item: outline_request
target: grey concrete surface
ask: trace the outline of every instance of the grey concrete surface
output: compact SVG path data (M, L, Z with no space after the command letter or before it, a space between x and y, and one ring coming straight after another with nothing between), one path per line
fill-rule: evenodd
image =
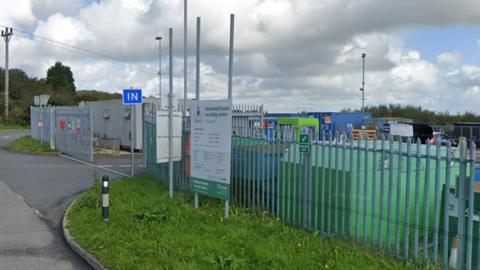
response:
M29 155L11 152L7 149L15 139L29 134L29 132L18 132L0 131L0 269L92 269L78 255L69 248L62 235L61 222L63 214L68 205L79 195L90 188L93 184L95 178L100 178L104 175L109 175L112 180L117 179L121 176L58 156L51 156ZM129 174L130 170L129 166L130 162L129 157L116 157L100 156L95 158L95 163L99 166ZM142 157L136 156L136 175L142 174L144 170Z
M32 208L27 205L21 197L16 194L4 183L0 182L0 269L88 269L83 262L75 259L74 256L69 256L64 247L60 242L54 231L42 221Z
M71 250L65 242L61 230L61 221L63 213L70 202L93 184L95 176L103 173L88 166L56 156L25 155L8 151L8 146L14 139L29 134L24 132L10 132L0 131L0 269L91 269L78 255ZM117 176L111 174L112 179Z

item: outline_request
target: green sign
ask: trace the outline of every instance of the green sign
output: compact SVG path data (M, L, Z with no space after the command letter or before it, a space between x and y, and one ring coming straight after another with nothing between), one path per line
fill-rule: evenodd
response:
M299 139L300 137L299 148L299 152L301 153L308 154L306 155L310 154L310 139L308 134L300 134Z
M190 189L192 192L213 197L224 200L229 200L230 188L230 184L220 183L216 181L211 181L203 179L198 178L190 177Z

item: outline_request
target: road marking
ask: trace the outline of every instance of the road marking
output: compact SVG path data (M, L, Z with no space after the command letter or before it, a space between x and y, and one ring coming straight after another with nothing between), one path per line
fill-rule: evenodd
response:
M101 166L87 162L71 157L61 154L58 156L75 161L89 166L104 170L112 173L126 177L130 177L131 176L126 174L110 169L106 168L102 168Z
M11 137L9 136L2 136L3 139L9 139Z
M99 168L109 168L120 167L125 168L123 167L128 167L128 168L132 166L130 164L126 165L117 165L107 164L105 165L98 165ZM139 165L135 165L135 167L143 167L145 166L141 164Z

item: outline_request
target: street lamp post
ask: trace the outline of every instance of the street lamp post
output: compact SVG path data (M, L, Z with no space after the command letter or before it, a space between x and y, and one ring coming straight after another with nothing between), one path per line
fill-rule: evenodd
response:
M361 111L364 112L364 108L365 94L365 63L366 53L362 53L362 87L361 86L360 90L362 93L362 104Z
M159 41L159 69L158 73L159 79L159 90L160 108L162 107L161 99L162 101L162 93L161 86L162 82L161 81L162 77L162 73L161 56L161 43L162 37L160 36L156 36L158 37L154 37L156 38L154 39Z

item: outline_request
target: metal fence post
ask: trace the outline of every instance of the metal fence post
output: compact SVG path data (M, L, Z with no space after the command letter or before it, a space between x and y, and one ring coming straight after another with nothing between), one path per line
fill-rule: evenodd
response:
M338 226L339 204L338 206L339 198L338 200L339 192L339 144L340 140L338 131L335 134L335 160L334 169L335 175L334 182L335 180L334 187L334 197L335 195L334 204L334 228L333 232L336 234L339 231Z
M428 244L429 222L429 212L430 190L430 172L431 150L431 145L430 140L427 140L426 152L426 167L425 171L424 202L424 206L425 210L423 218L423 223L424 221L423 228L424 228L423 233L423 263L426 264L428 257Z
M376 200L376 196L378 193L376 192L377 188L376 177L377 179L377 140L376 138L373 142L373 150L372 171L372 201L371 208L372 206L371 225L371 244L373 248L375 245L376 229L375 231L376 223Z
M398 143L398 156L397 181L396 204L396 208L395 241L395 256L399 258L400 252L400 228L401 222L400 217L401 219L400 211L401 211L402 177L401 173L402 171L402 161L403 157L402 148L402 143L400 140Z
M321 187L321 203L320 208L321 206L321 212L320 225L322 234L326 233L325 226L325 214L326 210L325 197L325 190L326 184L325 186L326 181L325 172L326 169L325 154L326 136L325 131L322 131L322 148L321 146L322 155L321 159L322 161L322 167L321 182L322 180Z
M443 269L448 269L449 262L448 253L449 229L449 208L450 186L451 185L450 180L451 175L450 168L452 163L452 159L451 152L452 154L451 142L449 141L447 145L446 162L445 161L446 172L446 176L444 192L443 196L444 200L443 205L443 232L442 230L443 238Z
M421 143L419 138L417 139L416 156L416 163L415 186L415 197L414 204L415 208L414 213L414 240L413 255L416 263L419 255L418 247L419 241L419 221L420 211L419 207L420 187L420 183L421 161Z
M353 239L354 234L353 221L355 217L355 214L353 210L355 208L353 207L354 201L353 196L354 182L353 175L354 152L353 139L351 136L350 140L349 151L349 168L350 174L349 181L350 179L349 190L349 199L350 203L348 211L349 211L350 222L349 223L349 234Z
M368 154L368 138L369 137L365 136L364 141L364 174L363 183L364 187L363 202L363 239L364 243L367 243L368 236L367 227L367 223L368 207L367 203L368 193L368 165L369 167L368 161L369 159Z
M434 218L433 229L434 233L433 238L433 248L432 261L435 262L437 261L438 251L438 236L439 226L440 212L439 214L440 206L440 200L439 196L441 195L440 188L440 171L441 163L440 159L441 145L441 139L437 138L435 141L436 145L435 162L435 177L434 206L433 211L434 209ZM443 214L448 215L448 212Z
M384 208L384 201L385 179L385 137L383 133L382 132L381 139L381 160L380 167L381 165L380 178L380 203L379 201L380 207L379 227L378 240L378 248L381 249L382 245L383 238L382 234L383 230Z
M457 214L458 218L458 223L457 234L458 238L457 261L457 269L462 269L464 268L463 264L465 256L464 252L464 248L465 242L464 243L465 233L465 192L466 170L466 141L461 141L460 146L460 176L457 181L458 182L457 186L458 210Z
M314 212L314 225L315 231L319 231L318 222L318 218L319 198L318 200L319 194L319 146L320 134L319 132L314 144L315 148L315 182L314 187L315 185L314 196L314 203L315 207ZM313 150L313 145L312 148Z
M470 174L468 178L468 181L465 186L466 188L466 194L468 197L468 209L467 232L465 238L467 242L466 249L466 269L469 270L472 268L472 256L473 250L472 252L473 238L473 224L474 202L475 180L475 176L476 170L475 172L476 162L476 150L475 143L472 141L470 144L470 161L469 159L470 167Z
M404 260L408 260L409 253L410 221L410 202L411 180L411 143L410 139L408 139L407 146L407 153L406 176L406 189L405 194L406 198L405 221L406 227L405 225L404 247Z
M327 193L327 235L330 236L332 231L331 228L332 206L332 174L334 173L332 169L332 138L333 134L330 130L329 136L328 149L328 172Z
M391 237L392 211L393 189L394 176L393 175L393 156L394 158L393 151L393 136L389 135L389 160L388 164L389 178L388 188L387 199L387 235L386 248L389 253L390 250Z
M303 191L302 189L303 197L303 227L307 229L309 229L308 220L309 202L308 197L309 174L309 155L305 153L303 155Z
M341 226L341 230L344 235L347 233L346 228L347 211L346 202L346 160L346 136L345 132L343 132L342 141L342 192L342 209L343 209L342 213Z

